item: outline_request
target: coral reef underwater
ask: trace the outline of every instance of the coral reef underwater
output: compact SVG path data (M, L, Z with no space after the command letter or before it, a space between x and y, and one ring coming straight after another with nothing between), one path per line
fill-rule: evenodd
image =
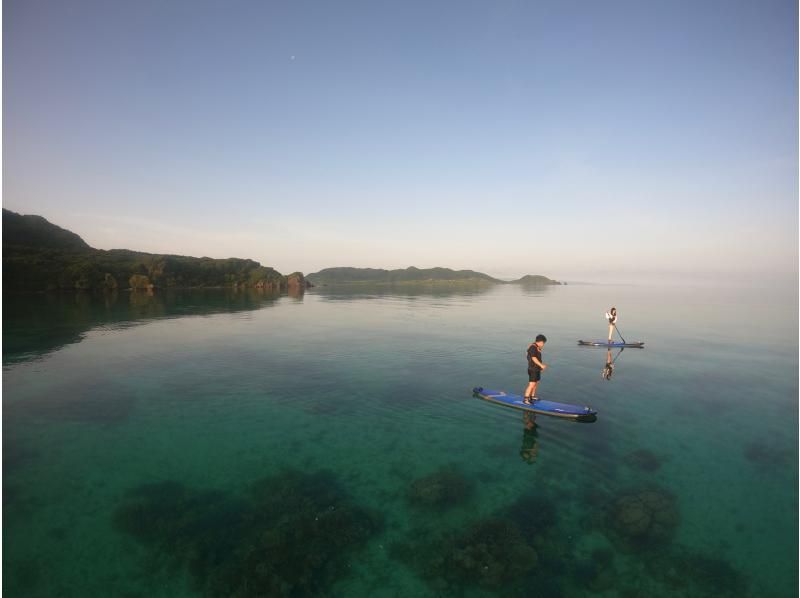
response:
M150 484L132 490L115 513L114 522L118 529L132 536L164 557L163 561L173 567L186 566L197 589L208 596L309 596L323 594L337 579L348 574L348 557L381 528L381 519L375 514L355 504L329 472L310 474L288 471L256 482L245 496L240 497L213 491L196 491L174 482Z

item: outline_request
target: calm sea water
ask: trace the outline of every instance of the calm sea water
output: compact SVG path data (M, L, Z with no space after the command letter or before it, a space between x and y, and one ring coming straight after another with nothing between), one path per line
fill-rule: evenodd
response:
M583 596L795 596L798 588L798 366L796 289L572 285L534 289L506 286L485 290L314 290L299 298L215 291L93 297L88 295L3 297L3 591L6 596ZM592 406L600 412L596 423L581 424L540 416L534 420L472 397L473 385L521 392L527 382L524 350L538 332L548 335L540 397ZM619 308L619 328L629 341L644 340L647 348L621 352L611 381L601 379L606 350L577 347L576 339L604 336L604 311L612 304Z

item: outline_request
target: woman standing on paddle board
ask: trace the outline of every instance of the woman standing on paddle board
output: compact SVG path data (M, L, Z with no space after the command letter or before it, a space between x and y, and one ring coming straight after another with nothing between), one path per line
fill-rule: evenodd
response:
M605 315L607 319L609 324L608 337L608 343L611 344L614 330L617 323L617 311L615 307L611 307L609 311Z

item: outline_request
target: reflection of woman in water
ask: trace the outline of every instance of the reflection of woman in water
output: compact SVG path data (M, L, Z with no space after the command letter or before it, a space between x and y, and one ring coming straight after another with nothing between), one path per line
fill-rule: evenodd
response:
M523 414L524 429L523 433L522 446L520 450L520 456L527 464L534 464L536 460L538 452L538 446L536 417L534 413L525 411Z
M614 368L614 360L612 360L611 349L608 349L607 354L607 360L602 372L602 378L606 380L610 380L612 376Z
M620 348L620 349L616 356L612 360L610 347L607 351L607 356L606 363L601 373L602 378L609 382L614 372L615 362L624 350L624 348Z

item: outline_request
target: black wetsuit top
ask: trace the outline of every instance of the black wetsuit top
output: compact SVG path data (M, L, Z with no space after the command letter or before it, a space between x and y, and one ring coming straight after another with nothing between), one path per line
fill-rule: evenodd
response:
M542 368L536 364L533 360L534 356L540 363L543 363L542 358L542 353L537 345L533 344L527 351L528 365L528 370L541 370Z

